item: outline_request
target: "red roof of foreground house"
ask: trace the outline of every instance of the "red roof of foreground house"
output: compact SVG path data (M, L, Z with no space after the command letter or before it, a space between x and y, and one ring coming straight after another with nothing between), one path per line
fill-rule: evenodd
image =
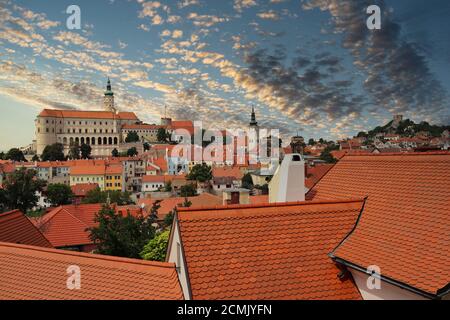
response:
M306 169L305 186L309 189L310 189L335 165L333 164L318 164L314 166L307 166Z
M76 197L85 197L89 191L93 190L99 187L98 184L94 183L86 183L82 184L78 184L71 186L71 189L73 193Z
M2 273L2 281L0 281L1 299L12 300L20 299L31 300L64 300L68 299L87 300L182 300L183 296L174 264L98 255L12 244L0 242L0 262ZM71 290L67 288L67 282L70 275L67 270L69 266L79 266L81 274L81 290Z
M88 119L110 119L135 120L139 120L136 115L132 112L122 112L116 113L108 111L92 111L70 110L63 110L43 109L39 115L41 117L71 118Z
M0 241L4 242L8 242L20 244L25 244L44 247L53 247L50 243L44 236L33 224L20 210L15 210L7 213L0 214Z
M307 195L307 198L316 200L331 199L340 199L350 197L368 197L360 220L355 230L333 254L338 258L365 269L372 264L381 267L381 276L434 295L450 283L450 153L411 154L352 156L346 156L337 163Z
M337 202L295 203L251 205L234 205L221 208L197 209L179 209L178 218L193 299L362 299L357 288L350 279L342 281L337 277L339 270L332 260L327 256L350 231L357 220L363 203L361 199Z

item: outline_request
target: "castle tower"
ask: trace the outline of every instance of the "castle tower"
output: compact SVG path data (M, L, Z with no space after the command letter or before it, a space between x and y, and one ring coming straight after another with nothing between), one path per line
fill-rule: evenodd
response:
M106 90L104 96L104 108L106 111L110 111L116 113L116 110L114 104L114 94L112 90L111 83L109 77L108 78Z
M259 128L258 123L256 120L256 116L254 108L252 105L251 120L249 124L249 136L248 145L249 151L257 152L257 151L259 147L258 145L260 137L259 136Z
M250 128L257 128L258 126L258 122L257 124L256 117L254 107L253 105L252 107L252 111L251 115Z

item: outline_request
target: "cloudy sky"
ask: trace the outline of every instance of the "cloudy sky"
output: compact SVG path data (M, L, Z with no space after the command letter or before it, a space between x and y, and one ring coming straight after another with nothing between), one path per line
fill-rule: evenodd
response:
M133 0L57 1L20 1L0 0L0 149L29 144L34 137L34 119L41 108L62 108L96 110L102 107L102 97L107 76L111 78L119 110L135 111L141 119L150 123L158 122L167 104L167 114L176 119L203 120L206 124L226 128L238 127L248 123L252 104L256 109L259 123L264 127L280 129L284 135L299 133L306 137L338 139L384 123L398 112L417 121L426 120L437 123L450 124L450 38L447 33L450 28L450 2L446 0L184 0L158 1ZM376 32L367 30L365 9L373 3L382 8L382 29ZM66 7L75 3L81 8L82 30L69 30L66 26Z

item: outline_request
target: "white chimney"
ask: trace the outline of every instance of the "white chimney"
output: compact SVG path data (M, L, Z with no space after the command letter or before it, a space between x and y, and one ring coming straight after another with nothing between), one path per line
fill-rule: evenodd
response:
M272 179L269 184L269 203L284 202L292 202L305 201L305 163L301 154L287 154L284 158L281 164L277 169Z

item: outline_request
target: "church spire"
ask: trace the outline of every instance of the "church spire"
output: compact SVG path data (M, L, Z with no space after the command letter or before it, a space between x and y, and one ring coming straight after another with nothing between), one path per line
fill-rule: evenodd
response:
M110 79L108 76L107 85L107 92L112 92L111 81L110 83Z
M252 106L252 110L251 117L250 126L257 126L258 124L256 120L255 109L254 111L254 106Z
M115 112L116 112L116 110L114 104L114 94L112 90L111 82L109 76L107 82L106 90L104 94L104 109L108 111Z

